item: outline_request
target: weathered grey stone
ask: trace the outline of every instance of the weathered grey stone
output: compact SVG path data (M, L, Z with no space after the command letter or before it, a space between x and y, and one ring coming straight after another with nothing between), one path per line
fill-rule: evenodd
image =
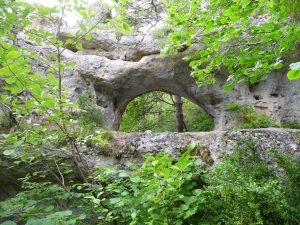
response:
M173 133L169 132L161 133L154 133L150 132L126 134L127 133L116 133L116 137L111 143L114 151L109 151L108 155L114 156L119 159L118 165L127 166L132 160L141 162L147 153L154 155L161 151L177 157L187 148L187 146L193 142L199 143L204 148L201 150L208 151L214 163L212 165L220 163L222 156L227 154L231 154L238 140L248 137L256 142L257 148L261 153L265 160L273 160L268 151L274 149L290 154L300 160L300 131L293 129L267 128L265 129L255 129L249 130L227 131L198 132L188 133Z
M217 82L213 85L201 87L196 86L196 80L190 76L189 66L181 58L188 53L195 51L195 45L175 57L159 55L159 46L151 35L144 36L125 36L119 37L114 31L106 30L99 30L93 33L94 39L90 41L83 41L84 49L76 52L66 50L63 55L65 62L70 61L76 62L77 66L67 71L63 77L63 82L70 90L71 96L74 97L84 91L95 97L106 120L107 128L118 130L121 117L128 103L136 97L145 93L153 91L162 91L181 96L195 103L214 118L215 124L215 129L223 129L235 123L230 112L226 110L226 105L232 102L253 105L257 110L262 111L278 120L300 120L300 80L289 81L286 77L287 68L276 72L266 80L254 85L243 84L235 87L233 91L224 94L223 87L226 81L226 74L215 74ZM44 46L32 46L24 43L29 49L46 54L54 50ZM66 30L60 34L60 39L65 39L67 33L72 33L72 30ZM293 61L300 61L298 55ZM71 45L69 49L74 51ZM43 66L39 64L36 68Z
M89 86L88 90L92 91L93 95L97 97L99 106L103 106L109 128L118 129L121 116L129 102L136 97L142 94L153 91L162 91L178 95L187 98L201 107L209 114L213 116L215 121L215 129L223 129L230 126L234 123L230 112L226 111L225 106L231 102L235 102L253 105L257 109L264 112L278 120L300 120L300 80L290 81L285 77L286 69L276 72L266 80L254 85L239 85L232 91L224 94L223 87L226 80L226 75L222 74L216 74L217 81L216 84L199 88L196 84L195 80L190 75L190 70L187 64L181 58L189 52L195 51L194 46L181 53L175 57L161 56L158 54L159 50L159 46L151 35L143 36L122 36L119 39L113 31L98 31L94 33L95 39L89 43L94 43L93 50L89 49L85 49L67 57L66 60L74 60L77 64L76 72L66 83L75 83L70 80L78 76L82 78Z

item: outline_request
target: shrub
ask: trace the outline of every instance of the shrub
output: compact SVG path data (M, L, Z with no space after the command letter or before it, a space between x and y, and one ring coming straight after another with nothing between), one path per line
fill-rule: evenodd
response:
M83 197L79 194L73 195L65 190L62 186L48 182L44 182L38 183L30 181L29 177L26 177L23 181L23 192L19 193L16 197L12 198L0 203L0 223L4 221L8 224L13 225L19 224L34 225L42 224L49 225L60 224L64 225L79 224L86 217L85 210L78 214L73 213L72 209L73 207L82 203L78 197Z
M236 103L231 103L226 107L228 111L230 111L234 112L233 118L237 120L239 124L234 126L230 129L247 129L262 128L275 127L279 127L276 123L272 118L261 112L256 111L252 106L247 105L243 105Z
M284 175L279 175L274 169L273 165L262 160L254 141L250 137L238 141L233 154L225 157L212 171L199 166L203 164L199 158L190 156L194 146L190 146L186 152L176 159L160 152L157 156L148 156L142 166L132 166L132 171L125 171L115 168L108 168L100 167L95 173L95 178L93 183L74 184L67 182L64 187L51 183L41 183L29 182L27 178L23 180L24 191L19 193L16 197L0 203L0 219L22 222L28 224L94 224L179 224L280 224L299 225L300 215L299 203L300 199L300 162L292 157L274 150L269 152L276 158L278 164L284 171Z
M6 130L7 129L11 128L13 124L14 124L12 119L9 113L9 112L6 111L2 112L0 110L0 131L2 132Z
M297 224L299 211L296 201L292 202L287 193L294 194L286 191L286 185L291 186L290 190L298 191L298 179L289 179L291 184L281 182L280 178L268 164L260 158L254 140L247 138L238 142L233 155L225 157L220 165L216 166L213 171L206 171L198 168L199 160L189 156L190 150L182 156L177 161L163 153L155 157L148 157L142 167L136 167L133 173L129 174L117 171L113 176L114 181L108 185L111 195L110 199L105 203L109 208L117 224ZM299 169L299 162L294 159L297 163L288 170L298 173Z
M93 100L87 93L83 93L78 96L78 103L81 110L81 112L77 115L75 117L79 122L80 126L84 128L85 130L90 131L95 130L93 129L103 127L104 123L103 115L102 114L100 109Z
M222 223L227 224L287 224L289 218L286 213L289 209L288 202L284 194L284 188L280 186L280 179L268 165L259 156L255 143L252 139L247 138L238 142L233 155L224 158L223 162L215 168L213 175L207 176L207 181L209 185L206 190L209 199L207 209L212 215L214 224Z
M213 130L214 126L214 122L213 118L209 115L205 113L199 113L199 114L190 120L187 120L186 124L189 129L189 131L209 131Z
M282 153L278 151L273 151L273 155L275 156L278 161L278 165L285 171L282 175L282 179L284 184L284 192L288 201L289 205L291 206L291 210L289 214L291 222L292 223L299 224L300 218L300 203L299 205L300 199L300 162L299 160L294 158L289 155Z
M133 173L129 174L119 173L118 178L114 178L114 182L108 186L112 194L111 198L106 203L112 212L117 224L177 224L185 219L178 216L178 212L184 203L184 197L191 194L192 191L201 185L201 172L199 166L200 161L194 158L189 155L191 149L181 157L177 161L173 158L165 154L160 153L156 157L148 156L142 167L136 167Z
M300 122L295 120L293 121L288 121L286 120L281 122L281 127L284 128L299 129L300 129Z

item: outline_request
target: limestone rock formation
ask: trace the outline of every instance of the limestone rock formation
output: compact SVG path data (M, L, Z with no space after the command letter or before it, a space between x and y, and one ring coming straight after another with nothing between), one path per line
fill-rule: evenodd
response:
M73 96L85 91L97 99L97 104L101 107L107 123L107 128L118 130L121 116L129 102L138 96L151 91L162 91L184 97L200 106L215 119L215 129L223 129L230 126L234 123L230 113L225 109L227 104L234 102L253 105L257 109L266 113L279 120L300 120L300 80L290 81L285 76L287 68L276 72L266 80L254 85L242 84L236 87L230 93L224 93L223 86L227 78L225 74L216 74L217 82L213 85L202 87L198 87L194 78L190 76L189 66L181 58L194 49L190 48L174 57L168 56L160 56L159 51L159 46L151 35L141 36L118 36L113 30L98 30L93 33L94 39L90 41L83 40L83 50L77 51L70 45L63 55L65 61L74 61L77 65L74 69L67 71L63 79L64 84L69 88ZM45 54L54 50L44 46L30 46L26 44L29 49ZM59 35L61 39L66 39L71 30L67 29Z
M114 151L102 147L98 148L98 154L111 158L111 160L106 162L110 162L113 164L120 165L125 168L131 163L134 162L141 163L147 154L155 155L161 151L177 157L184 152L189 144L194 143L198 143L192 153L196 155L205 162L212 166L220 163L222 156L233 153L233 149L236 147L237 141L241 140L250 139L254 141L263 160L269 161L273 160L269 151L270 150L275 149L289 154L300 160L300 130L273 128L267 128L265 129L242 130L236 131L225 131L174 133L169 132L161 133L152 133L150 130L143 133L134 133L130 134L122 133L115 133L115 137L111 142L111 147ZM96 159L93 164L100 165L104 163Z

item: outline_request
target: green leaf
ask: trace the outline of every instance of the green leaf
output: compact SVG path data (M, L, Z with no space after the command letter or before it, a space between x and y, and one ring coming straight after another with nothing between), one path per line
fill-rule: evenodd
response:
M283 61L279 61L275 63L274 62L273 67L275 69L280 69L284 66L282 62Z
M76 66L76 63L74 62L68 62L66 65L66 66L71 67L72 67Z
M89 34L85 36L85 40L89 41L93 39L92 35Z
M2 153L7 156L11 155L16 151L13 149L8 149L10 150L6 150Z
M65 43L65 45L68 45L73 43L75 41L72 39L67 39Z
M300 70L300 62L295 62L297 63L293 63L289 65L290 69L293 70Z
M12 83L16 82L16 78L12 77L10 77L5 80L7 84L14 84Z
M119 172L119 177L122 178L128 177L129 175L129 174L125 172L121 172L120 174Z
M7 59L14 59L19 57L23 54L21 52L15 51L10 51L7 55Z
M79 215L81 216L78 217L79 220L82 220L86 218L86 214L83 213Z
M35 41L36 43L36 44L40 45L42 41L42 40L39 36L38 39L37 37Z
M88 15L86 11L83 11L80 13L83 18L86 19L88 18Z
M9 91L13 94L17 94L21 92L22 91L19 87L15 86L7 86L2 89L4 89Z
M108 201L112 204L115 204L121 201L121 198L112 198Z
M76 49L79 50L81 50L83 48L82 43L77 43L76 45Z
M223 89L225 92L229 92L229 91L233 90L234 86L234 84L230 83L228 84L226 84Z
M53 214L53 216L58 217L62 217L71 216L72 215L72 211L70 210L64 210L66 211L57 212Z
M291 80L295 80L300 78L300 70L290 70L287 74L288 79Z
M126 31L130 31L130 27L128 23L123 22L122 24L122 28Z
M87 32L87 28L83 25L80 25L80 27L83 32Z
M6 36L11 40L14 40L15 38L14 34L11 33Z

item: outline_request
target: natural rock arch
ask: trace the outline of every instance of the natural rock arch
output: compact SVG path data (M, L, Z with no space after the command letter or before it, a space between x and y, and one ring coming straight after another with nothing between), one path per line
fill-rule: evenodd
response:
M83 49L76 52L66 50L63 55L65 61L75 61L78 66L65 72L63 79L64 84L69 88L71 94L74 98L81 91L86 91L97 99L97 103L101 108L106 121L107 128L117 130L119 126L121 115L129 101L141 94L155 90L166 91L186 98L198 105L214 118L215 129L224 129L233 123L230 112L226 111L226 105L232 102L252 105L256 108L280 120L300 120L300 80L290 81L285 76L287 68L276 72L266 80L254 85L242 84L235 87L233 91L224 94L223 88L226 78L226 74L214 74L217 82L213 85L198 87L195 79L190 76L190 70L188 64L182 60L183 56L195 50L191 47L173 57L159 55L159 47L152 36L123 36L118 38L114 31L97 31L92 35L96 38L91 41L83 41ZM23 45L34 51L45 53L55 51L49 47L29 45L23 42ZM61 38L67 38L66 34L62 33Z
M106 90L103 84L94 83L93 85L98 101L98 105L105 105L104 114L109 117L108 121L112 121L112 123L108 125L115 130L118 130L122 114L130 101L140 95L153 91L161 91L181 96L196 104L213 117L218 117L218 112L207 101L211 101L216 105L222 102L222 100L214 96L218 93L216 92L212 95L207 91L205 91L206 94L201 97L199 88L196 84L194 79L190 75L189 66L178 57L162 57L158 55L151 56L146 56L140 61L136 63L120 61L116 62L124 64L119 66L119 70L107 71L111 68L116 68L115 66L109 65L99 68L100 71L94 70L93 77L103 77L102 73L104 69L113 78L110 82L111 90ZM91 74L81 73L81 76L88 80L91 79ZM111 60L106 63L117 63Z
M127 105L132 99L144 93L151 91L163 91L175 94L183 97L193 102L203 109L214 118L215 124L215 129L223 129L229 126L233 123L230 112L226 111L226 105L232 102L237 102L241 104L250 104L260 110L281 120L300 120L300 104L296 103L300 100L300 81L288 81L284 71L276 73L268 78L267 80L255 85L239 85L232 91L228 93L224 93L223 88L225 82L223 74L216 75L218 81L213 85L202 87L198 87L194 79L190 76L190 71L188 65L181 60L181 55L175 58L171 57L162 57L159 55L144 56L139 62L130 62L119 60L109 60L105 59L105 63L99 68L95 70L92 77L85 71L81 71L80 74L85 80L92 80L94 89L100 106L105 106L103 111L107 121L108 128L118 130L121 116Z

